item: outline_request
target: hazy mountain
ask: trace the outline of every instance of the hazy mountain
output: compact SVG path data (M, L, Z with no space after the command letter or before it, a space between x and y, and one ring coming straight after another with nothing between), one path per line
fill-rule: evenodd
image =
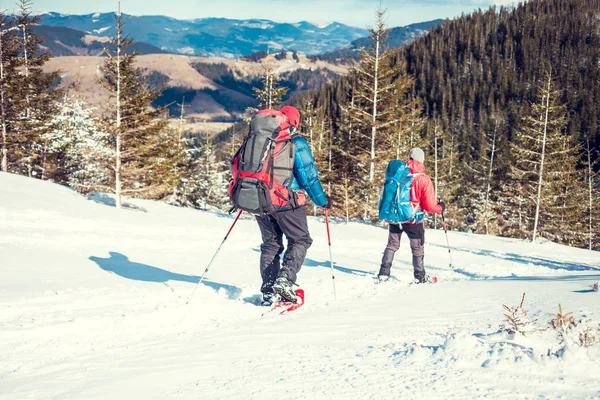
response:
M71 56L75 55L90 56L97 56L103 54L103 50L106 45L110 48L108 37L91 35L84 32L66 27L57 27L51 26L39 25L33 27L34 32L44 38L43 46L55 57L60 56ZM141 55L166 53L157 47L142 42L135 42L128 50L137 52Z
M445 20L440 19L435 20L408 25L403 27L396 27L391 29L389 36L385 43L385 45L391 48L398 48L428 33L430 29L436 27ZM368 37L364 37L353 41L351 44L343 47L317 56L317 58L325 60L332 61L349 58L354 58L358 57L358 50L360 47L367 48L372 44L372 40Z
M293 23L277 23L272 21L259 19L247 20L236 20L221 18L210 18L191 20L180 20L163 16L127 16L126 30L136 41L144 42L161 49L166 52L209 57L235 58L262 50L279 51L283 49L294 50L308 54L320 54L348 45L355 40L366 36L368 31L335 22L325 27L319 27L308 22ZM71 28L95 36L111 36L115 34L113 13L100 13L84 15L69 15L54 13L46 13L41 16L43 25Z

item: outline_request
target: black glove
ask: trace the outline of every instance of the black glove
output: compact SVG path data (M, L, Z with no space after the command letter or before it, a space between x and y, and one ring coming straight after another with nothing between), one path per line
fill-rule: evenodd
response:
M439 201L439 205L440 205L442 209L442 212L443 214L446 208L445 203L443 201Z
M332 207L332 203L331 199L327 194L326 197L326 204L322 207L325 209L331 209Z

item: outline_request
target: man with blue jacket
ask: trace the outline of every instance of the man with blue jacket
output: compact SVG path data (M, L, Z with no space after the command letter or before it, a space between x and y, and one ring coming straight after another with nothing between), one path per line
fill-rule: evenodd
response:
M303 264L308 248L313 244L308 229L305 201L305 196L300 192L305 191L314 203L318 207L331 208L331 201L325 193L319 180L314 158L306 139L299 135L295 135L293 141L295 148L295 154L293 170L293 181L289 188L297 194L298 201L296 207L283 210L273 213L256 217L262 236L260 267L263 283L261 289L263 296L263 306L272 304L274 295L278 294L284 301L297 302L297 297L293 289L298 274ZM293 132L299 127L300 119L300 113L296 108L289 106L284 106L280 111L289 119ZM287 240L287 248L280 266L281 256L284 249L283 242L283 234Z

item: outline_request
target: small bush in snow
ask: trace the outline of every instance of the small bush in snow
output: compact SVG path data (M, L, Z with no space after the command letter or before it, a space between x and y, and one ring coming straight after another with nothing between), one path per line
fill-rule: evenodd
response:
M600 342L599 333L597 329L592 327L592 323L591 319L589 319L582 322L582 321L578 324L579 338L578 344L582 347L590 347Z
M522 298L520 305L516 308L512 308L505 305L503 305L505 312L505 316L507 320L507 324L501 326L501 329L505 330L512 334L517 333L524 335L535 330L534 323L538 320L531 320L528 316L528 312L523 307L525 296L524 292Z
M572 312L564 313L560 304L559 305L559 312L556 314L550 314L554 317L549 323L550 327L556 331L562 343L566 346L572 343L580 347L590 347L600 342L598 329L593 327L591 319L585 320L575 320Z
M567 332L575 323L572 312L566 313L563 312L561 304L559 304L559 312L556 314L549 314L555 317L549 322L550 327L559 333L559 335L564 336Z

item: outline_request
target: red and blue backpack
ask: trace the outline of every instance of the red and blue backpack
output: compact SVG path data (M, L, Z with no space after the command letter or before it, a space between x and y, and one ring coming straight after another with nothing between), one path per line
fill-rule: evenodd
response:
M248 135L232 160L232 180L229 187L229 196L233 204L234 209L240 209L256 215L262 215L276 212L285 209L293 209L302 205L304 197L299 197L289 189L293 180L293 170L296 151L290 131L290 120L280 111L266 109L258 112L251 120Z

